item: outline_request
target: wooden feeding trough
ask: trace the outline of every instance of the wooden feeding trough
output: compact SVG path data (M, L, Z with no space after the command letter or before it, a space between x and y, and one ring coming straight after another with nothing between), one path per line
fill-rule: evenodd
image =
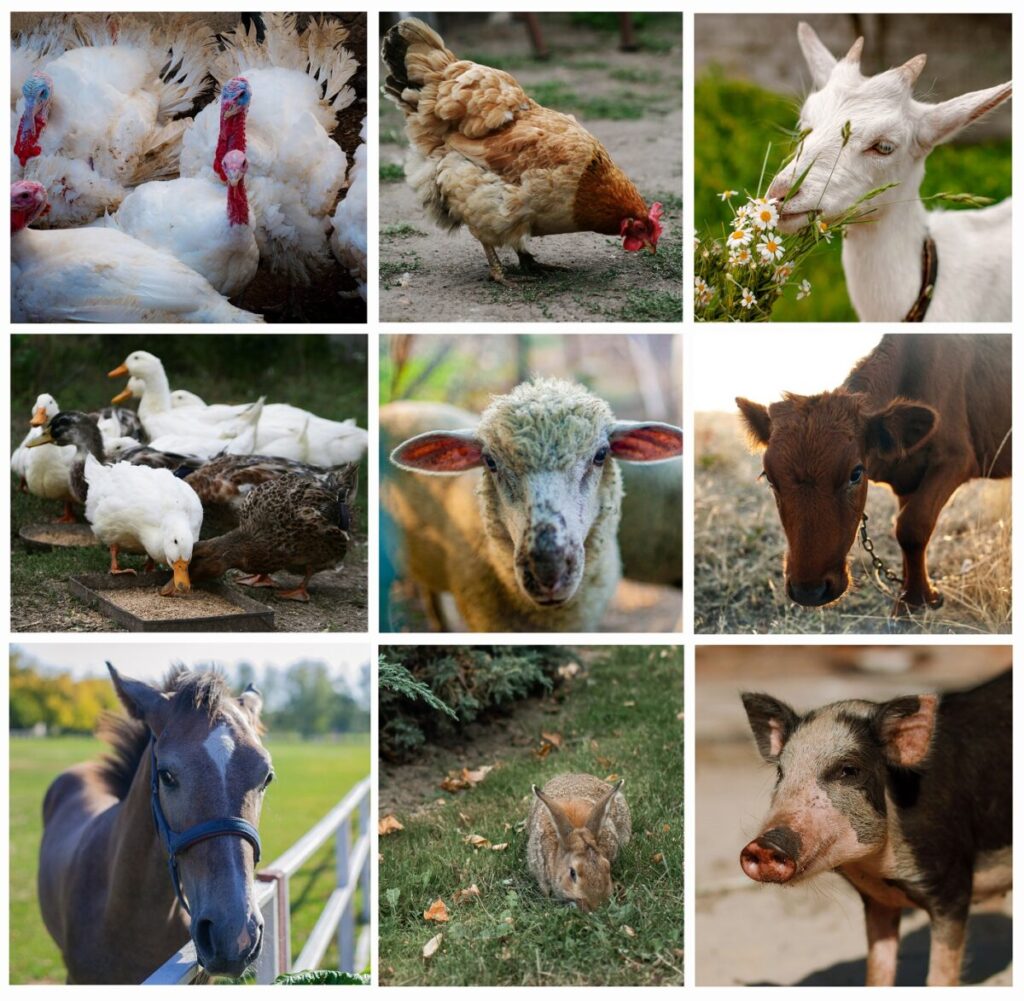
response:
M132 632L253 632L274 631L274 610L221 584L204 584L194 589L191 594L169 597L160 595L159 590L171 578L168 572L142 573L136 576L93 573L69 577L69 587L73 594Z
M20 528L19 535L29 551L48 552L56 548L80 548L93 546L99 544L89 525L81 523L70 524L53 522L55 523L30 525Z

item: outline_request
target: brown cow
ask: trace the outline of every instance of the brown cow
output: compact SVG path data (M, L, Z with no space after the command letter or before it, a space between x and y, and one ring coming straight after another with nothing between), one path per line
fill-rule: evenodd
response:
M874 350L857 364L839 388L813 396L788 395L768 407L737 397L752 448L764 450L763 473L773 492L789 547L785 559L786 589L791 599L805 606L821 606L839 599L849 585L847 557L861 524L869 480L890 485L900 502L895 532L903 554L903 587L893 614L924 605L937 609L944 600L928 578L925 550L944 504L961 484L978 477L1001 478L1011 476L1011 337L1005 335L906 334L884 336Z

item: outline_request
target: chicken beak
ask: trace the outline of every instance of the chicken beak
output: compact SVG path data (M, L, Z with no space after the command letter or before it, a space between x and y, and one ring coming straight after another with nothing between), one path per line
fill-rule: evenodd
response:
M30 421L30 425L34 427L46 425L47 417L45 408L40 407L35 412Z
M108 377L114 378L130 374L126 364L122 364L108 373Z
M46 444L56 444L48 429L44 429L41 435L30 442L27 443L27 447L37 447Z
M173 577L161 590L161 595L170 596L178 594L186 594L191 592L191 584L188 571L188 562L184 559L179 559L172 562Z
M644 246L648 249L651 254L657 254L657 249L656 244L652 241L648 239L643 239Z
M116 404L123 402L131 398L133 394L130 388L126 386L125 389L116 395L111 399L111 403Z

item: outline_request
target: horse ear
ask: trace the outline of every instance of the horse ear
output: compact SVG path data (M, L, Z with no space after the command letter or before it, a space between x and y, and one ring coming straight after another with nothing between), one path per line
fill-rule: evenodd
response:
M107 666L118 697L129 715L146 723L155 734L159 734L165 726L170 696L156 688L144 682L122 676L108 661Z
M245 713L249 716L252 723L255 724L259 722L263 701L260 691L250 683L239 697L237 701Z

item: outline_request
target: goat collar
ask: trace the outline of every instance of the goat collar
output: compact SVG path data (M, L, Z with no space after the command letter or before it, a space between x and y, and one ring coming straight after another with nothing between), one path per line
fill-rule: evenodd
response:
M938 270L938 260L937 249L934 239L928 234L924 240L922 247L922 276L919 294L915 302L904 318L904 322L920 322L924 320L934 293Z

